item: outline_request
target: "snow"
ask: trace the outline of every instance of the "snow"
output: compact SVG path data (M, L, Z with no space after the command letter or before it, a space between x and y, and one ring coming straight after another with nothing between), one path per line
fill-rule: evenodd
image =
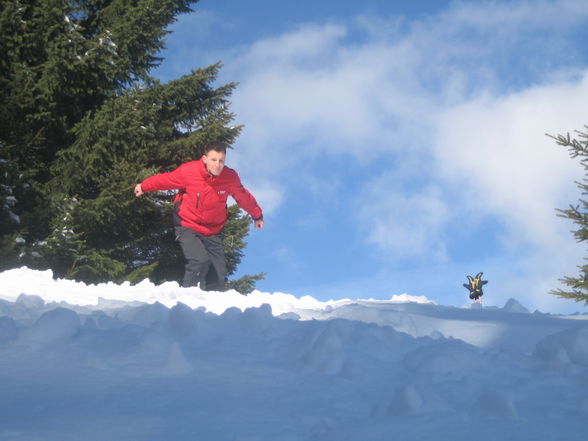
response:
M387 300L351 299L323 302L308 296L300 298L288 294L255 292L246 297L235 292L209 293L168 283L156 286L146 281L136 285L110 283L95 285L53 279L51 272L23 268L0 272L0 440L141 440L282 441L323 440L333 441L422 440L585 440L588 427L588 315L559 316L529 311L513 298L502 308L481 306L449 307L405 294Z

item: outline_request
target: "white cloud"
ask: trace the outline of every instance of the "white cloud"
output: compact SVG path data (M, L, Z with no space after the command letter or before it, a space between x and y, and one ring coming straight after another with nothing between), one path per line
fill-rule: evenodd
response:
M481 33L486 32L494 33L498 30L502 30L505 36L510 34L520 35L521 29L523 32L540 30L563 29L570 26L581 24L583 19L588 15L588 4L582 0L561 0L557 1L545 0L534 0L530 1L506 2L493 1L468 3L464 2L457 3L454 8L440 15L440 21L446 23L445 28L456 30L472 28ZM554 19L556 17L565 17L565 21ZM447 26L450 22L454 27Z
M283 204L284 190L280 184L274 182L259 180L255 180L255 185L248 188L254 196L261 207L263 208L264 216L273 215L278 208Z
M555 216L555 207L565 207L576 200L579 193L573 181L581 179L583 172L577 161L572 161L566 151L545 135L569 132L582 127L588 114L588 101L579 97L588 97L588 70L579 81L539 86L504 97L483 97L446 110L440 114L433 148L440 176L455 185L462 197L456 200L467 201L463 211L483 213L503 220L509 230L509 241L516 240L552 249L560 245L562 230L568 231Z
M406 260L424 257L428 260L439 261L447 261L446 243L441 237L441 233L451 216L448 208L437 188L431 187L420 190L409 190L402 192L398 190L396 180L385 177L373 182L369 182L363 190L363 195L368 197L360 197L354 217L363 228L367 242L375 246L389 258Z
M246 128L241 140L257 152L272 149L289 150L291 144L300 144L300 149L282 162L296 164L296 152L300 159L319 148L335 153L361 156L362 149L377 152L390 146L381 140L406 130L399 120L409 121L409 117L416 116L420 106L424 102L421 96L410 93L406 78L412 74L404 69L404 48L369 42L359 45L347 44L345 28L328 25L321 28L303 27L290 34L258 44L226 66L225 75L229 78L238 78L240 84L233 101L233 109ZM307 51L307 39L313 42L312 49Z
M306 64L308 68L317 65L317 59L325 63L324 55L339 49L340 40L346 36L347 31L344 26L333 24L323 25L302 25L290 32L254 43L243 56L236 56L236 60L230 62L237 64L244 63L248 69L252 68L259 73L264 72L269 65L272 70L282 68L288 68L295 64ZM299 37L304 34L304 38Z

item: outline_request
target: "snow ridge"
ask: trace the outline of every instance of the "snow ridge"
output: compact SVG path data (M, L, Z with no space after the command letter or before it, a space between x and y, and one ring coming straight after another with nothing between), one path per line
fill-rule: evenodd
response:
M395 301L352 300L324 302L282 294L255 293L252 297L197 292L170 286L91 286L47 279L47 274L23 269L0 273L0 404L0 440L157 439L190 440L327 440L332 441L405 439L490 440L508 432L508 439L584 440L588 421L588 393L584 385L588 367L588 324L585 317L561 317L525 312L513 300L503 308L485 309L450 308L426 302L399 303ZM193 305L172 299L193 297Z

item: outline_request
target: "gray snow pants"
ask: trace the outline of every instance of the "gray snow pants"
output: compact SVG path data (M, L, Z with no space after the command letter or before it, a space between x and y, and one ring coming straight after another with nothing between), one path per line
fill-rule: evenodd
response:
M209 236L203 235L189 228L182 226L176 226L175 231L176 239L179 243L183 252L186 261L185 266L185 272L182 286L186 287L197 286L204 290L211 291L223 291L227 272L224 253L224 240L222 233Z

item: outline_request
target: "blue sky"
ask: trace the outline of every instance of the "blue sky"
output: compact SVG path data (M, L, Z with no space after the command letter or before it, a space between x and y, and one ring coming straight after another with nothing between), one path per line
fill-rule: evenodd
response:
M265 211L266 229L251 232L240 274L266 272L268 277L257 285L262 291L309 295L322 300L345 298L387 299L396 294L424 295L441 304L460 306L469 302L465 288L466 275L483 271L487 280L485 303L501 306L512 296L529 308L550 312L587 311L582 305L546 294L563 275L574 275L587 250L570 235L573 224L556 216L555 207L564 208L582 196L573 182L583 178L581 166L544 134L572 133L588 123L588 3L582 0L538 1L343 1L299 2L202 0L191 14L183 16L171 27L163 62L154 74L165 82L218 61L224 63L218 83L239 82L231 104L236 123L246 126L226 159L257 198Z

